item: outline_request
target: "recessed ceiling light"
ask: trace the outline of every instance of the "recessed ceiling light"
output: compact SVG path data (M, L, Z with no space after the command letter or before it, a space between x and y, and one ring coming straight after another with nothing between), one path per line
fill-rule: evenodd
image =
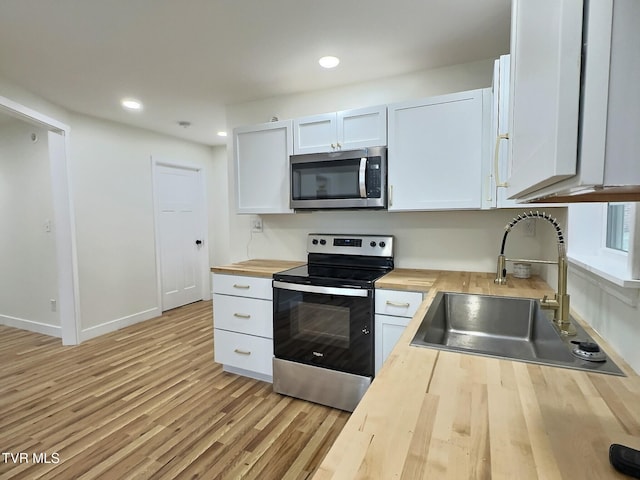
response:
M142 109L142 103L138 100L130 98L126 98L121 101L121 104L124 108L129 110L138 111Z
M334 56L325 56L321 58L320 58L318 62L323 68L327 68L328 69L336 67L340 62L339 58L338 58Z
M225 137L227 136L227 132L225 131L219 131L218 130L217 135L221 137Z

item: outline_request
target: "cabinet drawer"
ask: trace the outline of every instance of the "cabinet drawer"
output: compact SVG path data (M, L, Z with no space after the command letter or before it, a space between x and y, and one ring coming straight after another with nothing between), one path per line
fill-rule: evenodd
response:
M270 376L272 376L273 340L218 329L214 329L214 355L215 361L222 364L255 372Z
M413 317L423 299L423 294L420 292L414 292L395 290L377 290L375 292L375 310L376 314L381 314L405 317Z
M272 298L272 279L259 277L219 274L214 273L212 280L214 293L271 300Z
M214 328L249 334L262 337L272 338L273 327L272 326L272 302L268 300L257 299L217 294L213 294L213 314Z

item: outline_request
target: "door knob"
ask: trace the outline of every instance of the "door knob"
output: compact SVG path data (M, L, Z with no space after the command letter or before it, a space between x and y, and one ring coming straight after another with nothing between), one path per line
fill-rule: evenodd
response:
M197 246L199 246L203 244L203 241L201 240L196 240L195 242Z

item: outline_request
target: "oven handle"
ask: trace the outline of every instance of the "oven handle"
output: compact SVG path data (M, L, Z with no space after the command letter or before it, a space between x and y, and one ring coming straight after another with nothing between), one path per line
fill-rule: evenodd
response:
M357 297L368 297L368 289L359 289L335 287L318 286L303 284L299 284L277 281L273 280L273 287L288 290L312 293L346 296Z
M359 171L359 192L361 198L367 198L366 181L366 174L367 158L363 156L360 160Z

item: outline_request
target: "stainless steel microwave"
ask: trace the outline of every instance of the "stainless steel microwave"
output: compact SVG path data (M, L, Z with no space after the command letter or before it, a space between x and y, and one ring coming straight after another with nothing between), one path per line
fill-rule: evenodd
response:
M344 208L374 208L383 209L387 207L387 147L373 147L357 150L297 155L290 155L290 175L291 181L290 208L297 210L339 209Z

